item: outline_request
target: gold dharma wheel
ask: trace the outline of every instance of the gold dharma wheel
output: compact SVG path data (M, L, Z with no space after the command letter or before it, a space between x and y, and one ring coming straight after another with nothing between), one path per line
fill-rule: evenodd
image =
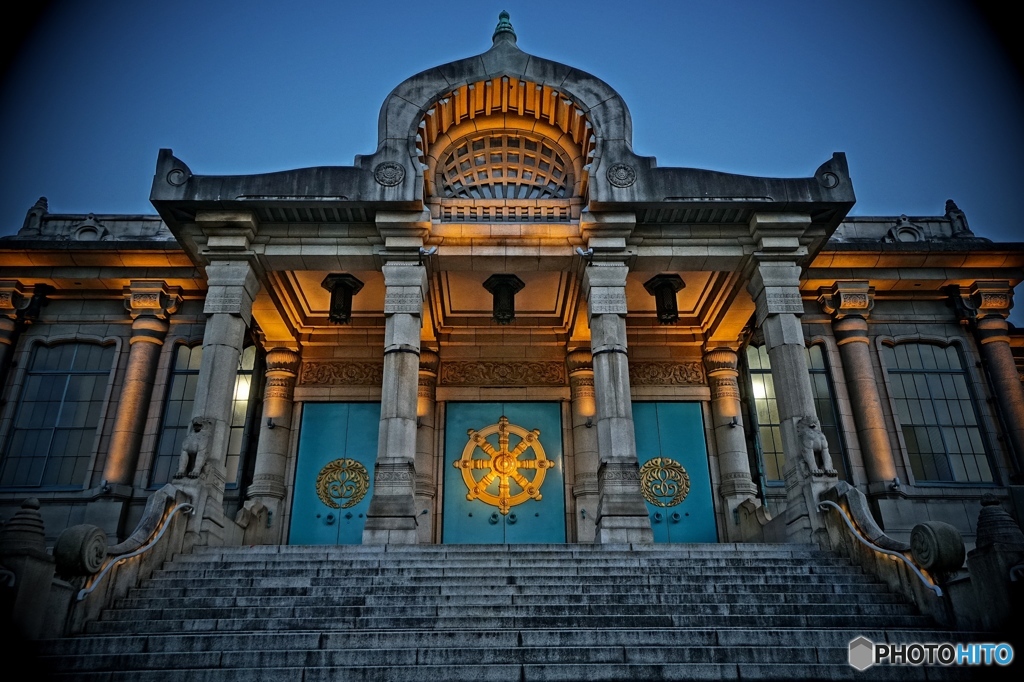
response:
M511 507L518 505L530 499L541 500L540 490L547 470L556 464L547 458L539 439L540 432L537 428L531 431L510 423L504 415L499 421L480 430L468 430L469 439L460 458L453 463L454 468L460 469L468 490L467 500L479 499L484 502L498 507L501 514L507 515ZM497 450L486 438L498 434L498 445ZM519 458L529 449L533 450L534 458L525 460ZM499 483L497 495L487 490L495 480ZM510 435L518 436L519 442L510 449ZM473 458L479 448L488 458ZM535 472L531 480L524 476L523 470ZM473 472L487 470L479 481ZM511 492L514 485L517 492Z

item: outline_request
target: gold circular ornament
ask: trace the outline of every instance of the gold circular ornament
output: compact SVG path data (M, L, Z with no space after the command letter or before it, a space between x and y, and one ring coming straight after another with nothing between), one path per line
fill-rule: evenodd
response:
M360 462L347 458L332 460L320 470L316 480L316 488L318 496L325 505L332 508L349 508L359 503L365 495L369 486L369 478L367 470Z
M680 463L670 458L659 457L648 460L640 469L640 476L642 492L646 500L652 504L662 507L672 507L682 502L686 497L690 489L690 481L688 473Z
M479 499L484 502L498 507L500 513L507 516L510 508L531 499L540 500L542 496L540 490L547 470L556 464L547 458L539 439L540 431L536 429L529 431L522 427L510 423L503 415L499 421L480 430L467 430L469 439L460 458L453 463L454 467L461 470L463 478L468 490L467 500ZM529 449L533 450L535 459L525 460L519 459ZM509 449L510 435L515 435L520 439L513 449ZM494 447L486 438L498 434L498 449ZM527 479L520 470L535 470L532 480ZM497 495L487 490L496 479L498 483ZM478 449L486 455L486 459L473 457ZM486 470L482 478L477 479L473 472ZM518 488L518 492L512 493L513 484Z

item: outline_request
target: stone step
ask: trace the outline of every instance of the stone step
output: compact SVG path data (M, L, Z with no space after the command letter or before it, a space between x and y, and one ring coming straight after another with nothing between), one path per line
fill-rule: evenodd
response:
M554 601L565 604L598 604L665 605L684 606L692 604L880 604L903 603L901 598L886 592L865 593L803 592L778 593L667 593L648 591L642 593L612 592L581 594L567 594L558 590L544 590L522 595L504 591L481 591L477 593L380 595L339 595L332 591L324 591L316 595L291 595L269 596L258 592L251 596L207 596L189 595L190 608L220 609L246 607L396 606L400 607L441 606L490 606L494 607L536 604L541 596L545 602ZM180 608L182 595L163 597L139 595L117 601L117 609L165 609Z
M85 631L91 634L266 630L270 629L291 630L315 629L325 631L347 629L511 629L579 627L592 628L706 627L869 628L899 627L926 628L933 624L929 617L918 615L758 615L678 614L659 615L634 614L620 615L560 615L538 616L436 617L422 616L416 617L278 618L271 620L256 618L165 619L144 621L130 620L100 620L89 623Z
M335 565L342 563L353 568L441 568L485 566L503 568L530 567L561 567L569 565L647 567L696 567L703 568L726 567L805 566L811 560L803 557L781 557L681 558L673 556L657 557L625 557L585 556L554 558L525 558L505 555L483 558L472 556L425 558L420 557L404 559L392 556L378 558L346 557L308 557L285 555L269 560L262 556L231 555L211 558L203 561L176 560L166 569L181 571L250 568L269 569ZM814 565L825 566L849 567L849 562L837 557L813 558Z
M525 618L551 616L556 617L584 617L588 616L633 617L641 611L635 603L600 604L545 603L522 605L386 606L271 606L216 608L201 608L191 604L184 608L150 609L120 608L103 613L102 620L112 621L288 619L374 619L378 618L411 619ZM731 604L707 603L693 604L682 611L677 605L663 604L643 605L643 617L665 616L669 617L726 616L800 616L811 617L833 615L837 609L831 604ZM894 616L914 614L912 607L904 604L850 604L843 612L849 616Z
M505 649L519 647L596 647L601 646L646 647L804 647L845 648L852 639L862 635L875 642L982 641L991 639L991 633L954 633L928 629L770 629L737 627L726 629L694 628L569 629L565 630L526 629L522 630L409 630L386 631L375 630L324 632L310 630L285 632L255 631L232 633L180 633L127 636L90 635L58 640L46 640L39 643L40 653L45 656L101 654L124 654L223 651L308 650L403 648Z
M425 585L374 585L372 594L380 596L424 595L536 595L540 597L555 594L657 594L690 595L765 594L782 596L796 594L822 595L839 594L891 594L885 585L877 582L839 583L818 582L809 584L804 582L762 584L734 583L713 583L707 581L696 583L683 583L653 586L649 584L630 585L617 583L556 585L455 585L451 584ZM261 586L228 586L196 587L183 580L179 587L165 587L163 583L135 589L130 592L133 597L180 598L279 596L304 596L325 597L340 594L336 587L306 585L269 587Z
M587 563L509 566L500 567L483 564L468 565L406 566L376 566L354 567L344 564L319 563L309 564L298 562L291 566L243 567L241 563L219 567L172 567L155 572L154 578L189 576L200 579L205 578L226 579L252 576L254 572L267 576L312 575L337 577L356 576L426 576L451 577L489 575L499 571L513 575L552 575L575 576L600 575L690 575L694 576L767 574L778 575L825 573L838 576L861 573L860 568L847 565L782 565L760 566L755 565L719 566L687 565L683 566L653 565L649 566L623 565L594 565Z
M167 670L96 672L57 674L51 679L87 682L151 682L184 679L194 682L344 682L420 682L435 681L454 682L507 682L512 679L527 682L618 682L629 680L866 680L846 664L820 663L693 663L637 664L622 663L566 664L541 663L535 664L435 666L427 665L402 666L241 668L235 669L193 669L177 667ZM899 667L872 669L871 680L963 680L962 669L935 667Z

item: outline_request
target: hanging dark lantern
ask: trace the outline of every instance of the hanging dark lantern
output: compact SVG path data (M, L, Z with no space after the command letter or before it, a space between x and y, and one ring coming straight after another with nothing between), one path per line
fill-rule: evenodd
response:
M355 277L349 274L329 274L320 285L330 293L329 321L334 324L348 324L352 314L352 297L361 290L364 284Z
M679 317L676 294L680 290L686 285L678 274L659 274L644 283L644 287L655 299L658 320L662 324L675 324Z
M521 279L511 274L497 274L489 277L483 284L484 288L493 295L493 320L501 325L510 324L515 318L515 310L514 303L515 295L526 285Z

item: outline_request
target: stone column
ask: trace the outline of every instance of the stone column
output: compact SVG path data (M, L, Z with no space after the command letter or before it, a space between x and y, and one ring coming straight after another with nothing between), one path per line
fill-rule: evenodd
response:
M593 263L585 269L583 287L588 303L588 312L591 334L600 462L598 472L599 497L594 541L601 543L654 542L646 505L641 493L629 383L625 316L627 312L625 286L628 269L624 264L606 261Z
M156 371L165 336L169 328L168 318L180 307L181 299L180 288L167 286L163 281L133 280L124 290L125 306L133 320L127 367L118 402L110 444L103 470L103 478L108 486L132 485L146 424Z
M873 306L874 290L867 281L838 281L829 289L821 289L818 301L824 311L833 317L832 327L840 352L845 380L850 394L854 419L866 472L872 492L885 492L897 474L878 387L870 356L867 318Z
M6 371L13 353L18 331L18 314L25 300L24 291L20 282L15 280L0 280L0 390L6 385L5 379Z
M716 348L705 352L704 360L711 392L711 409L721 482L719 492L725 504L727 541L740 541L740 527L734 513L737 506L745 500L757 497L757 490L751 476L741 409L738 381L738 353L730 348Z
M816 414L806 357L805 343L800 320L803 304L799 288L801 271L796 262L806 256L806 248L800 245L799 237L810 224L809 216L793 214L756 214L751 220L751 233L757 242L753 272L747 288L755 303L755 320L763 333L771 364L771 370L779 412L781 434L786 462L784 472L787 490L786 535L790 542L809 542L823 539L827 532L817 506L818 494L835 483L835 478L813 475L813 471L803 460L802 440L822 435Z
M590 348L581 348L569 352L566 359L569 375L571 399L571 421L575 467L573 493L576 503L576 542L591 543L595 541L597 511L599 499L598 472L599 462L598 434L595 427L596 409L593 362Z
M980 347L985 369L988 375L1011 447L1017 475L1024 476L1024 393L1011 350L1007 318L1012 308L1013 289L1008 281L977 281L967 290L958 287L954 292L954 301L963 320L972 325Z
M189 477L175 477L175 483L191 495L196 509L189 521L189 531L199 534L188 539L195 544L222 545L224 520L222 507L226 473L224 466L228 445L233 397L239 359L247 330L251 323L252 304L260 286L252 265L244 260L214 260L206 268L208 290L204 308L207 319L204 331L203 352L192 415L192 423L202 425L199 435L205 455L205 464L188 473Z
M417 403L422 309L427 287L426 268L415 261L399 261L383 265L385 284L385 340L382 397L377 459L375 463L374 486L363 534L363 544L414 544L418 542L414 493L415 460L417 449Z
M264 537L269 544L280 542L283 513L281 506L286 493L285 475L291 441L294 388L300 357L296 351L286 348L273 348L266 355L265 387L263 409L253 479L247 491L247 509L256 501L267 507L269 528Z
M428 544L433 543L433 530L436 513L435 505L436 487L435 473L437 469L435 445L435 423L436 389L439 365L439 355L431 350L422 350L420 355L418 385L415 472L416 470L415 491L417 534L419 543Z

